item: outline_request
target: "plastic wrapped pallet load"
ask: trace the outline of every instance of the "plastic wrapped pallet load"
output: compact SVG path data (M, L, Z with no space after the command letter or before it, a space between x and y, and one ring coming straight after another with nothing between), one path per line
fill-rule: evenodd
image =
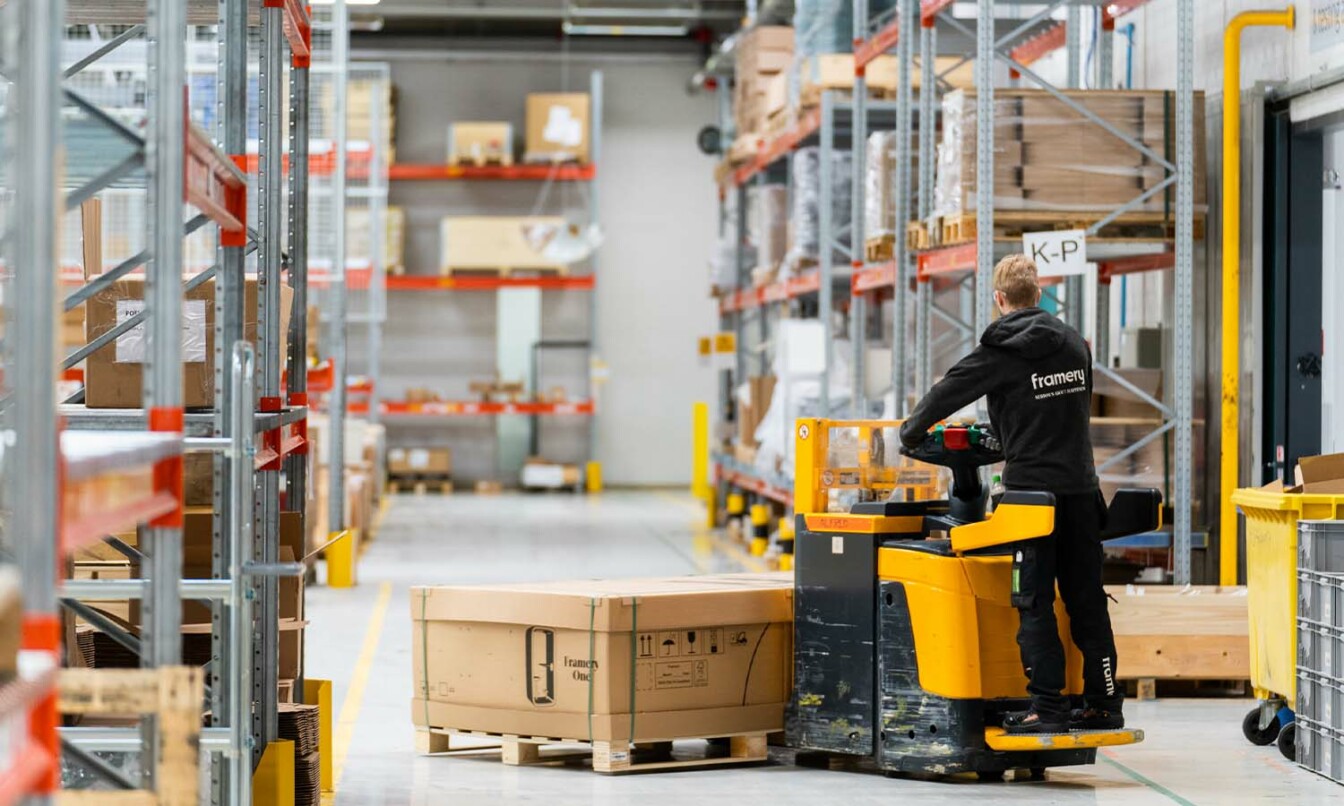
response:
M773 280L786 254L788 214L788 188L782 184L749 186L747 193L747 242L754 249L756 258L752 272L754 280L758 285Z
M790 177L792 214L790 224L789 249L784 262L788 274L796 274L816 264L820 256L821 169L823 156L819 147L808 147L797 150L792 157ZM851 220L852 158L848 151L833 150L829 156L831 163L831 182L832 238L848 226ZM835 249L832 254L833 265L843 265L849 263L849 257Z

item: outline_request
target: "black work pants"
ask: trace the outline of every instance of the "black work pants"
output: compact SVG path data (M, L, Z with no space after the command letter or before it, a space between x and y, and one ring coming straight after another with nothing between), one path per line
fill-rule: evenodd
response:
M1066 684L1065 654L1059 636L1054 607L1056 583L1069 617L1072 637L1084 659L1084 693L1087 706L1114 711L1120 710L1123 696L1116 681L1116 649L1102 581L1103 554L1100 537L1106 515L1104 500L1099 492L1056 496L1055 529L1051 536L1022 543L1023 559L1018 564L1018 593L1014 596L1020 617L1018 641L1034 708L1045 718L1067 717L1071 703L1063 694Z

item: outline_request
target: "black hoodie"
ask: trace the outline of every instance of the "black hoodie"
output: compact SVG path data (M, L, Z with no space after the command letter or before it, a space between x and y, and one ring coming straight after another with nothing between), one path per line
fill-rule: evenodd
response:
M1060 495L1087 493L1098 489L1089 430L1092 371L1090 348L1078 332L1037 306L1009 313L986 327L979 346L959 362L924 397L901 428L902 443L915 448L931 426L986 395L989 415L1005 454L1004 484L1007 489L1048 491Z

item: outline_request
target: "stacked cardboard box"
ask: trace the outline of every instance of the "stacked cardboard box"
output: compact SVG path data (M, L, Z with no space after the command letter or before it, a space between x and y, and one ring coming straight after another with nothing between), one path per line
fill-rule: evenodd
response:
M350 141L367 141L382 151L384 164L395 163L396 99L395 88L384 79L353 79L347 83L347 136ZM329 81L324 87L334 87Z
M898 231L895 206L896 158L896 136L894 131L880 131L871 133L867 141L865 167L866 173L864 204L865 208L865 237L869 240L895 237ZM911 215L917 215L918 203L917 184L912 180L906 190ZM917 142L912 141L909 176L917 177L918 165L918 153ZM882 258L890 258L889 253Z
M17 655L21 644L23 615L21 587L21 578L13 568L3 567L0 571L0 684L5 683L17 674Z
M381 268L389 274L402 274L405 269L404 249L405 235L405 212L403 207L390 205L381 210ZM373 260L373 237L372 214L370 209L363 207L348 207L346 213L347 253L351 261Z
M293 803L297 806L316 806L321 800L320 716L317 705L282 703L278 709L278 738L294 741L294 781L295 787Z
M1041 90L995 90L994 203L996 210L1102 215L1161 183L1167 175L1160 163L1129 145L1053 95ZM972 91L955 91L943 97L943 136L938 148L934 214L946 216L975 212L977 194L976 159L976 94ZM1175 103L1173 94L1160 91L1101 90L1065 90L1068 98L1106 121L1111 126L1166 159L1174 160ZM1196 94L1194 130L1195 205L1204 205L1204 122L1202 94ZM1159 192L1135 210L1139 212L1168 214L1175 194Z
M490 164L508 166L513 164L513 124L501 121L470 121L450 123L448 134L448 147L447 162L451 165L469 165L480 166Z
M507 272L512 269L534 269L563 271L567 265L547 258L543 251L550 238L568 225L561 216L449 216L442 219L440 273L446 275L458 270Z
M756 256L756 264L752 271L753 280L758 286L773 280L786 254L788 227L788 187L783 184L762 185L753 185L747 189L747 239Z
M591 102L586 93L532 93L527 96L524 161L545 163L562 162L577 162L586 165L590 160L590 144Z
M745 461L751 458L746 454L753 453L758 444L755 433L769 408L776 383L776 377L772 375L750 377L747 384L742 387L746 394L739 394L738 409L738 447L743 450L739 458Z
M357 418L347 418L344 442L344 527L353 531L355 541L371 539L377 530L379 506L386 483L386 430L384 426ZM310 554L328 542L331 528L328 512L331 480L330 465L329 422L325 415L310 413L308 425L311 477L307 524L307 549Z
M776 76L783 74L793 60L794 33L792 28L785 26L760 26L751 29L740 36L737 49L734 95L734 117L739 138L746 136L756 138L766 130L767 104L767 85Z
M575 737L600 742L629 742L781 731L792 679L792 576L788 574L744 574L676 578L538 583L515 585L428 587L411 588L414 695L411 711L418 728L447 728L526 736Z
M142 402L142 365L146 358L146 330L143 323L117 338L114 342L91 354L86 361L86 405L91 408L139 408ZM214 403L214 345L215 283L212 279L184 293L182 313L183 405L188 408L212 407ZM86 337L90 341L108 332L119 323L144 308L144 277L128 277L115 282L89 299L86 305ZM256 342L258 278L251 276L246 279L244 291L244 338ZM281 285L280 331L283 339L288 330L293 291L288 285Z
M430 476L446 478L450 477L452 472L452 451L446 447L418 447L410 448L398 447L389 449L387 453L387 469L389 476Z

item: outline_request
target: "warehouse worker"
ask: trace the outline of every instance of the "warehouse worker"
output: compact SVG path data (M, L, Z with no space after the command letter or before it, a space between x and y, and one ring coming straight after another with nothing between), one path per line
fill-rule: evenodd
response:
M1078 332L1038 306L1041 297L1036 264L1024 254L1006 256L994 269L994 301L1002 316L986 328L977 347L933 386L902 426L900 434L904 446L916 448L932 426L984 396L1006 459L1003 483L1008 490L1046 491L1055 494L1055 530L1049 537L1025 544L1014 557L1021 570L1012 601L1021 614L1018 641L1029 682L1031 709L1007 715L1003 724L1009 733L1056 733L1074 729L1111 729L1123 727L1122 695L1116 684L1116 650L1102 582L1103 555L1100 538L1106 506L1099 491L1089 431L1092 366L1090 348ZM1056 581L1070 619L1072 638L1084 656L1085 707L1072 712L1065 695L1065 657L1053 609Z

